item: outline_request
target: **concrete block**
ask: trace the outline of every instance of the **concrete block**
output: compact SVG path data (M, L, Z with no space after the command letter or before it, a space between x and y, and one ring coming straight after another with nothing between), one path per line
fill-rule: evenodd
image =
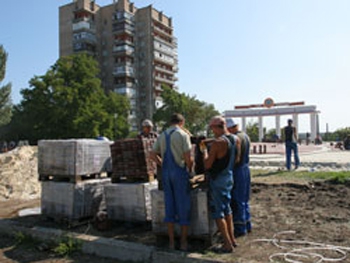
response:
M131 242L129 242L100 237L93 237L89 238L90 239L79 237L84 240L82 250L85 253L110 258L114 258L120 260L131 262L152 262L151 259L154 247L144 245Z
M196 189L191 192L191 224L189 230L189 235L194 237L207 236L205 235L211 236L216 232L216 226L214 220L211 219L208 206L208 194L206 190ZM167 226L163 221L165 216L164 201L164 192L156 189L151 191L152 209L152 230L155 234L166 235L167 233ZM180 227L176 224L175 230L177 234L180 234Z
M38 143L38 172L40 175L65 176L84 175L95 174L103 172L111 172L112 168L111 152L110 149L111 142L89 139L70 139L68 140L40 140Z
M42 185L41 206L42 214L54 218L62 218L70 220L77 220L95 216L98 211L106 209L104 190L104 186L111 184L111 178L105 178L103 179L96 179L83 181L76 184L63 182L43 181Z
M152 220L151 207L151 190L158 188L158 184L156 180L152 182L144 183L125 183L113 184L105 186L105 191L107 211L109 219L116 220L135 222L144 222Z

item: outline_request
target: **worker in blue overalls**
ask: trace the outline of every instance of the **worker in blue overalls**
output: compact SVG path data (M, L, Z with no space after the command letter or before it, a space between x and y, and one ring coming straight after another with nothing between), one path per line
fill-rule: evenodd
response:
M211 144L209 153L203 143L200 146L202 149L205 168L209 175L209 205L211 216L215 221L218 228L223 238L224 242L223 246L219 248L218 252L223 253L231 253L236 245L233 230L232 210L230 205L231 201L231 192L233 185L233 167L235 160L235 146L236 148L234 137L228 131L226 127L226 123L224 118L220 116L215 116L210 121L209 126L215 137Z
M234 186L232 190L232 201L231 203L233 212L234 230L235 237L243 236L252 230L250 208L249 203L251 187L251 180L249 164L250 143L250 139L248 135L242 131L240 131L237 123L231 118L227 118L226 121L229 132L237 136L237 138L240 142L240 147L238 150L238 154L240 157L236 159L233 176L234 180Z
M185 123L185 118L180 114L176 113L171 116L170 123L171 126L160 135L154 145L151 154L151 158L157 162L157 164L162 166L162 180L164 193L165 209L165 217L164 222L167 223L169 240L169 249L175 249L174 230L174 224L178 223L181 228L180 250L187 250L188 248L187 238L188 234L188 227L190 223L191 201L189 179L190 174L193 164L193 160L191 156L191 146L190 136L183 127Z

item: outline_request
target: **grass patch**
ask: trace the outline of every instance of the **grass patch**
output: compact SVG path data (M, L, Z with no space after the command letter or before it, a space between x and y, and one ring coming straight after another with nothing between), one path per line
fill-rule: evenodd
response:
M65 236L67 237L62 237L57 243L56 245L52 250L54 253L58 255L63 257L68 256L74 253L75 252L80 252L82 244L77 240L71 237Z
M288 178L296 178L314 180L322 180L329 181L333 183L337 183L341 184L350 183L350 171L338 171L336 172L324 171L274 171L260 170L256 170L252 169L251 172L252 177L278 176Z
M40 241L34 238L30 235L24 234L24 233L19 231L14 233L15 246L20 246L18 245L28 248L32 247L33 248L40 243Z

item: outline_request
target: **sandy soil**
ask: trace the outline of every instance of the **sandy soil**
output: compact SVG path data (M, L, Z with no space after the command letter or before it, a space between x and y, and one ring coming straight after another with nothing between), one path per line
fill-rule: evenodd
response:
M296 245L292 242L307 241L345 247L341 251L329 248L319 248L314 252L330 258L339 258L343 256L342 251L350 250L350 185L338 185L326 182L311 182L303 180L292 180L287 182L278 177L270 176L268 177L254 178L252 186L252 192L251 207L253 219L253 231L248 235L238 239L239 246L233 254L224 254L220 255L212 253L208 246L203 243L194 240L190 241L192 246L191 252L200 253L207 257L220 259L230 262L250 263L259 262L269 262L269 258L276 253L288 253L294 248L301 248L310 247L310 245ZM164 247L166 243L160 244L156 237L152 234L150 226L146 224L138 225L114 223L109 231L98 231L91 223L69 228L70 231L82 232L93 235L98 235ZM65 259L53 259L51 254L45 251L44 258L42 252L35 251L25 252L19 252L5 242L0 241L0 262L23 262L30 263L39 262L43 263L56 262L60 263L73 262L98 262L76 259L69 261ZM10 217L29 225L38 225L68 229L66 224L54 222L38 216L33 216L21 218L16 217L17 211L27 207L39 206L39 199L25 202L12 201L0 203L0 217ZM276 262L286 262L291 259L303 262L321 262L319 254L309 258L289 255L284 254L275 258ZM337 262L350 262L349 256ZM271 242L275 234L277 237L275 244ZM30 259L23 259L27 252ZM278 248L277 245L284 245L284 249ZM106 259L106 261L98 261L105 263L113 262ZM290 243L280 243L288 239ZM296 231L286 233L282 231ZM287 255L287 260L283 258Z

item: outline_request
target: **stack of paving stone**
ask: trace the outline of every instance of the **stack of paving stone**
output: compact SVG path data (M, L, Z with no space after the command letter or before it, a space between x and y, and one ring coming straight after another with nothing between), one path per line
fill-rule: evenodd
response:
M72 139L68 140L43 140L38 142L38 165L39 179L42 183L42 191L41 200L42 214L57 220L78 221L87 218L94 217L98 211L105 210L104 186L111 183L111 179L103 175L107 172L107 166L111 170L110 142L87 139Z
M125 179L129 182L146 182L153 181L154 177L157 168L155 163L149 157L154 143L156 139L152 138L130 138L128 139L123 139L115 141L111 146L112 164L113 169L112 178L112 183L119 183L121 179Z

